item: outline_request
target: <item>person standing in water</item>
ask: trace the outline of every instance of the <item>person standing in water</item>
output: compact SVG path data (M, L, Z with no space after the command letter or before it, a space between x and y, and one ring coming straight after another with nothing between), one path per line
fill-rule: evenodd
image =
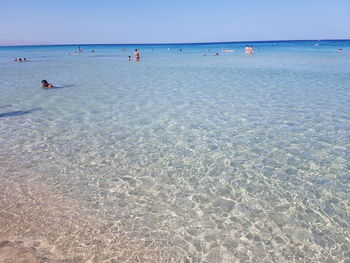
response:
M138 49L135 49L134 55L134 59L137 61L141 60L140 59L140 55Z

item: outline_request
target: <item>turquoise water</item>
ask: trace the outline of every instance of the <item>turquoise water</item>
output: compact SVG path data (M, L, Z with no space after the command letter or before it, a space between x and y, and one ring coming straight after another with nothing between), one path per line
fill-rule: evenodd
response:
M76 202L81 211L72 224L76 208L68 202L59 207L52 205L48 214L42 217L35 201L28 218L9 204L31 199L30 195L0 189L0 206L5 211L0 222L7 227L0 229L0 236L11 236L17 240L32 238L62 251L66 258L78 257L83 262L173 262L350 262L350 136L350 41L252 42L256 54L247 57L243 51L246 43L189 44L177 45L82 45L83 53L74 55L77 46L0 47L0 160L4 186L24 188L40 183L52 190L39 189L43 195L41 202L54 190L55 194ZM60 217L65 223L59 226L36 223L29 229L21 223L29 218L56 222ZM46 90L39 89L42 78L61 88ZM141 62L127 61L135 47L140 49ZM13 63L15 57L26 57L31 62ZM224 48L238 51L222 54ZM337 53L337 48L343 48L344 53Z

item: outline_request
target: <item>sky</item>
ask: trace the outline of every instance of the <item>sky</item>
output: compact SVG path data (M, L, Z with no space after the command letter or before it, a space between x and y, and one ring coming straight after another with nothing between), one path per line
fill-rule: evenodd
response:
M56 44L123 43L181 43L272 40L316 39L350 39L350 0L203 0L35 0L0 0L0 44Z

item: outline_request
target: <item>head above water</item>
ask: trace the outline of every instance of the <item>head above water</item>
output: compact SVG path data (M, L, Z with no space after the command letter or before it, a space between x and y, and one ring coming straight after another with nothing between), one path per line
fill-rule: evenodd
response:
M49 82L48 84L47 80L43 80L41 81L41 85L44 89L45 88L49 86Z
M42 88L46 88L44 89L49 88L53 88L53 85L49 83L45 80L42 80L41 83Z

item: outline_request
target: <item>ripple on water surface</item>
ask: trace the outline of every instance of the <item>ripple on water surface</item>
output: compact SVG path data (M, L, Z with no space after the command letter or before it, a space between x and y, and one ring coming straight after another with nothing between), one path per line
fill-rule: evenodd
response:
M197 47L187 53L144 50L145 60L139 63L125 61L106 52L89 60L92 55L61 58L57 50L51 52L58 59L23 65L0 65L4 76L0 76L2 96L0 100L0 161L5 187L1 189L0 248L5 256L14 253L27 253L39 259L103 262L235 262L343 262L350 259L349 174L349 93L350 75L342 65L347 63L340 57L332 57L326 52L318 56L287 52L280 62L272 51L251 57L236 53L213 57L203 57ZM37 76L44 77L65 89L39 90Z

